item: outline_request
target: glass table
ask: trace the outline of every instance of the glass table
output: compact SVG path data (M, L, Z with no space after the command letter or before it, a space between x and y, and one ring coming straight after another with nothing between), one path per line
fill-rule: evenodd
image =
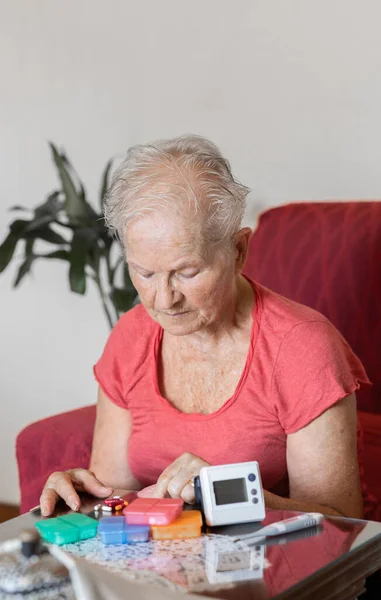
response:
M157 542L153 541L146 544L105 546L97 538L61 547L66 551L123 575L128 580L178 591L183 596L185 592L212 598L247 600L283 599L296 598L300 600L351 600L358 597L364 590L365 578L381 568L381 523L331 517L325 519L321 526L275 538L248 546L244 542L234 541L241 535L258 529L259 525L247 524L225 527L207 528L201 538ZM38 514L28 513L0 525L0 542L16 537L22 530L33 527L36 521L42 517ZM264 525L294 516L297 512L268 510ZM81 507L81 512L94 516L92 509L99 500L87 499Z

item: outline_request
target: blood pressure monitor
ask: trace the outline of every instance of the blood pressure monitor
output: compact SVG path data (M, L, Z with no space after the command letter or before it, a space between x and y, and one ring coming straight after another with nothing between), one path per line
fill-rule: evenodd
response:
M262 485L258 462L249 462L215 466L203 467L198 477L194 479L196 501L201 507L204 514L206 523L210 526L216 526L259 521L263 520L265 516L265 509Z

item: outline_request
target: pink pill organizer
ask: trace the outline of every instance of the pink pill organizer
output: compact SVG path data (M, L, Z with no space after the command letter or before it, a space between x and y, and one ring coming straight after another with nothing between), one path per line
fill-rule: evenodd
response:
M183 500L179 499L175 499L141 498L137 498L123 510L127 524L144 525L167 525L171 523L181 514L183 506Z

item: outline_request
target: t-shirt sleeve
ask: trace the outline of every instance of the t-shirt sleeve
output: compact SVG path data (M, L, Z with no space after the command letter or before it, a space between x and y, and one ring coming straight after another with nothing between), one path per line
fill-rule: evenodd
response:
M122 317L114 327L108 339L101 357L95 365L94 370L95 378L105 394L111 400L117 405L123 408L128 408L127 404L126 395L123 389L123 380L121 366L121 356L123 356L123 336Z
M329 321L314 321L297 324L286 334L280 346L273 373L272 388L273 398L280 422L286 434L293 433L304 427L338 401L359 389L362 384L369 385L370 383L362 364L341 335Z

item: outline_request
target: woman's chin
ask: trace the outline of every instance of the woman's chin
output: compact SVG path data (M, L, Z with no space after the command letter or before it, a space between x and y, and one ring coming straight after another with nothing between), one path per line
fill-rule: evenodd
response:
M200 327L200 323L196 313L188 311L189 312L172 316L161 313L156 313L151 315L161 326L165 331L173 335L183 336L197 331Z
M197 326L190 327L192 326L169 325L162 323L164 324L161 324L164 330L172 335L177 336L184 336L193 333L199 329Z

